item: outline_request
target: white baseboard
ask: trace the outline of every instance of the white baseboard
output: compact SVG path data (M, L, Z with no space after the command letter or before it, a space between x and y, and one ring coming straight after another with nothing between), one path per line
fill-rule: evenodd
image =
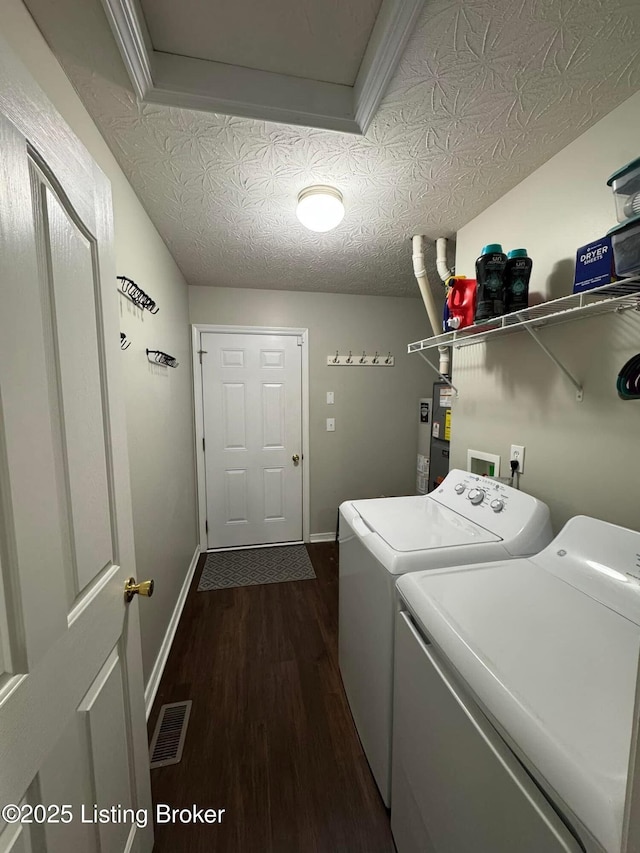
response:
M335 531L330 532L311 534L310 537L310 542L315 543L335 541Z
M148 720L172 645L196 568L201 551L199 544L195 550L173 612L159 652L155 662L147 685L145 689L145 704L146 716Z

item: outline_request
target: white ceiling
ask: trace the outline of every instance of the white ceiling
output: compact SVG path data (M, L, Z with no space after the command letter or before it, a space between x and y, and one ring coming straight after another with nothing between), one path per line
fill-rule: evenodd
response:
M353 86L382 0L267 0L258 3L253 0L186 0L141 0L144 14L154 50L284 74Z
M408 238L413 234L450 235L640 87L640 3L630 0L428 0L379 111L364 137L137 103L98 0L26 0L190 284L415 296ZM342 190L348 211L339 228L324 235L311 234L296 222L295 203L298 191L311 183L330 183ZM500 234L486 234L486 241L500 241ZM589 175L590 180L606 180L607 175Z

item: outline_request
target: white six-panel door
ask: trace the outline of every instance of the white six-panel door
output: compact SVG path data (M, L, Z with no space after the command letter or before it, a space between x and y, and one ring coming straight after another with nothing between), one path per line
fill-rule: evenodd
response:
M298 541L302 539L302 353L300 337L295 335L213 333L202 332L200 339L202 362L202 385L207 518L208 524L207 544L211 548Z
M0 853L81 853L149 853L153 836L137 603L124 604L125 580L135 572L127 454L123 407L110 190L108 182L0 37ZM118 809L105 822L92 822L93 809ZM12 803L23 809L22 814L4 808ZM124 809L140 810L135 821Z

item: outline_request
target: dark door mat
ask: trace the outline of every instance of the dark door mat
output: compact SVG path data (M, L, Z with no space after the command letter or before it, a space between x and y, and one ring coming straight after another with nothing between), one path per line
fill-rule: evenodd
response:
M316 578L306 547L302 545L291 545L215 552L207 555L198 586L198 591L208 591L217 589L304 580Z

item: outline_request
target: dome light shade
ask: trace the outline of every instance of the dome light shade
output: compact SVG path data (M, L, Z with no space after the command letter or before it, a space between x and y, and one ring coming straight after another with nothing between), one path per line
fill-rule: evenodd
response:
M304 189L299 193L296 213L299 220L306 228L318 232L326 232L334 228L342 221L345 212L342 194L334 187L317 185Z

